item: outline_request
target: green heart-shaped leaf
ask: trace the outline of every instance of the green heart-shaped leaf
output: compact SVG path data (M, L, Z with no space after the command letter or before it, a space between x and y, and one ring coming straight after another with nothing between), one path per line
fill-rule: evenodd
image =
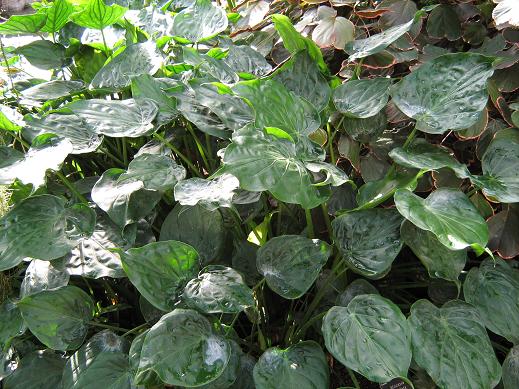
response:
M387 103L389 96L389 88L391 84L391 79L387 78L373 78L375 79L352 80L345 83L336 88L333 93L333 100L337 109L342 113L355 118L366 118L374 116L382 110Z

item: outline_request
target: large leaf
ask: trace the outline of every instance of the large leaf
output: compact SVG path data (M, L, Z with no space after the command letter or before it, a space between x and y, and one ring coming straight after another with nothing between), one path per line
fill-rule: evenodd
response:
M193 310L177 309L163 316L149 331L145 338L141 353L139 372L151 369L156 372L162 381L168 384L187 387L200 386L215 380L222 374L229 361L231 353L231 347L229 342L223 338L215 334L210 323L205 317Z
M391 27L378 34L373 35L367 38L353 41L346 44L345 50L349 55L349 60L351 61L369 56L380 52L386 48L411 29L415 23L418 22L423 13L419 10L414 17L414 18L403 24Z
M173 35L181 37L193 42L197 42L208 39L225 30L228 25L228 20L224 9L214 5L210 0L195 0L191 6L179 12L173 19Z
M7 213L0 221L0 269L5 270L17 265L25 257L31 257L46 260L56 259L66 254L77 245L81 238L91 235L95 222L95 213L87 205L77 204L69 208L65 208L65 200L51 195L39 195L25 199Z
M519 165L519 135L517 129L505 129L496 133L481 160L482 170L485 176L483 183L483 191L485 195L500 202L507 203L514 203L519 202L519 171L517 168Z
M15 372L3 381L3 389L14 389L25 388L29 389L44 388L60 388L63 369L66 361L62 356L49 350L43 350L39 351L34 351L24 356L21 360Z
M68 359L63 371L62 385L63 389L94 389L99 387L101 381L104 388L113 389L132 389L132 384L129 369L129 361L127 352L128 348L128 342L109 331L105 330L96 334Z
M195 248L200 256L200 263L204 265L208 264L216 259L220 258L225 246L225 242L226 232L222 216L218 210L210 211L199 205L195 206L183 206L179 204L169 213L162 225L160 233L160 240L177 240L188 244Z
M154 130L152 122L158 111L158 107L152 100L146 99L140 99L138 102L133 99L123 100L125 101L92 99L90 100L78 100L67 105L66 107L86 121L98 134L102 134L114 137L138 137L151 134Z
M89 0L84 9L70 16L70 18L73 22L83 27L101 30L115 23L126 13L127 9L117 4L113 4L109 6L106 5L103 0Z
M67 96L73 92L83 89L84 85L83 81L61 80L54 80L42 83L29 88L22 91L22 96L28 99L39 100L45 101L55 99L62 97Z
M46 15L38 14L29 14L25 15L14 15L10 16L8 20L0 24L0 35L14 35L30 33L35 33L39 31L45 24L47 19Z
M256 263L259 272L264 276L269 287L275 292L281 296L288 299L295 299L300 297L306 293L314 283L323 267L331 254L331 248L327 243L317 239L310 239L302 236L294 235L283 235L271 239L258 250Z
M188 281L196 277L199 268L198 259L198 254L190 245L176 241L162 241L149 244L139 248L133 248L124 253L120 253L123 267L130 281L149 302L159 309L166 311L173 309L182 290Z
M165 92L165 90L172 86L160 79L156 79L148 74L143 74L132 78L131 85L132 96L137 100L143 99L149 99L155 102L158 107L158 113L156 118L158 123L161 124L168 122L178 115L177 104L176 99L169 97Z
M0 322L0 350L4 350L8 348L12 339L23 334L25 332L26 328L24 323L18 306L9 299L6 299L0 306L0 316L2 319Z
M40 30L49 33L54 33L60 31L65 25L68 21L70 16L74 11L74 7L69 1L65 0L56 0L51 3L51 6L40 9L39 13L46 15L46 20L45 24Z
M516 389L519 385L519 346L515 346L511 348L503 363L502 368L502 380L504 389Z
M347 264L353 271L370 278L379 278L387 274L391 267L393 261L401 250L403 243L400 238L400 226L403 219L396 210L377 208L350 212L340 216L333 220L332 225L334 242Z
M38 260L39 259L33 259L27 268L20 288L20 297L22 298L26 296L33 295L45 290L51 290L60 288L67 285L70 277L69 274L53 266L54 262Z
M387 102L389 97L389 88L392 81L388 78L373 78L375 79L352 80L341 85L334 90L333 97L334 103L339 112L355 118L365 118L374 116L383 109Z
M472 53L456 53L443 55L424 64L404 78L393 87L392 93L393 101L404 114L416 120L416 128L421 131L434 134L440 134L448 130L462 130L476 123L488 100L488 93L486 87L487 80L493 75L492 58Z
M162 57L153 41L129 45L119 54L113 58L97 73L91 83L91 87L96 88L121 89L130 85L133 78L145 74L153 75L160 67L162 63Z
M69 115L59 114L50 114L40 119L36 118L26 121L26 125L23 130L23 136L31 141L36 137L42 134L54 134L66 139L72 144L72 149L71 154L80 154L93 152L102 144L103 137L97 134L91 126L84 120L78 116L73 114ZM56 158L58 154L52 151L51 155Z
M16 52L21 54L35 67L46 70L59 69L65 66L70 62L65 57L66 48L60 44L52 42L48 40L37 40L16 49Z
M410 222L406 220L402 225L400 231L402 239L406 245L410 247L413 252L426 268L430 277L437 277L452 281L457 281L460 274L464 268L467 260L467 254L466 250L451 250L441 243L432 232L418 228Z
M203 269L197 277L192 279L184 288L183 299L189 306L205 313L238 313L249 307L254 306L254 301L251 289L245 283L242 275L232 268L213 265Z
M489 258L482 262L478 268L475 267L470 270L463 284L463 288L465 300L477 308L480 314L481 320L485 326L495 333L504 337L511 342L515 344L519 341L519 272L511 267L508 263L499 258L491 259Z
M330 384L329 370L325 354L319 345L312 341L305 341L291 346L286 349L275 347L269 349L264 352L254 367L253 374L256 389L299 388L328 388Z
M229 49L227 56L224 58L224 62L235 72L245 77L249 75L260 77L267 75L272 69L272 67L260 53L249 46L245 45L232 45Z
M229 174L224 174L213 180L208 180L200 178L192 178L180 181L174 186L174 196L176 201L183 205L195 205L199 204L208 210L212 211L220 207L231 207L233 198L239 188L239 182L237 178Z
M501 368L492 348L488 335L475 308L468 304L458 300L449 301L439 309L427 300L419 300L411 306L411 314L408 320L411 329L413 353L413 358L420 367L424 368L438 386L445 389L457 389L462 388L481 389L492 388L497 385L501 377Z
M372 381L383 383L397 377L406 377L411 360L411 337L409 327L404 316L398 307L389 300L376 294L364 294L353 298L347 307L333 307L328 311L323 320L322 329L326 347L337 360L346 366L356 371Z
M432 232L442 244L452 250L459 250L470 246L477 247L485 247L489 238L488 228L485 221L465 194L455 189L439 188L428 196L425 200L406 189L397 190L394 197L397 209L403 216L419 228Z
M0 184L11 184L16 178L25 184L32 184L35 189L45 184L45 177L47 170L58 170L65 159L73 150L72 144L68 139L60 138L55 136L43 135L34 140L32 146L26 154L9 147L0 147Z
M93 318L94 310L94 304L90 296L80 289L74 286L67 286L55 290L43 291L37 294L25 297L18 303L22 316L30 331L44 344L51 349L62 350L72 350L78 348L83 342L86 336L88 328L88 322Z

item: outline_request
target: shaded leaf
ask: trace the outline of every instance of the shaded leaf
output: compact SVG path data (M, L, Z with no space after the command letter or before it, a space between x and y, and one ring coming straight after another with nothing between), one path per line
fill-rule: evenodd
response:
M21 360L18 367L13 374L6 378L3 382L3 387L6 389L31 388L55 388L60 387L63 368L66 360L60 355L49 350L42 350L40 351L34 351L24 356Z
M20 298L31 295L33 295L45 290L52 290L60 288L67 285L69 281L69 274L55 267L52 262L33 259L30 263L25 272L24 278L20 287Z
M509 259L519 255L519 238L516 233L519 229L519 208L515 205L509 205L507 209L505 209L488 219L487 222L490 237L488 245L491 250L496 251L502 258Z
M342 113L355 118L366 118L374 116L380 112L386 104L389 98L389 87L391 84L391 79L387 78L373 78L375 79L353 80L349 81L341 85L334 90L333 99L336 108Z

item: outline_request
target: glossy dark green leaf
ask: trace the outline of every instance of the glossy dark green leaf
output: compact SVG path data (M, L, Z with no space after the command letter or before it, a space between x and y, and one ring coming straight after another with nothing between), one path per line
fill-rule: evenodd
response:
M232 388L232 386L237 380L239 372L238 368L239 369L242 357L245 355L242 351L239 345L233 340L229 340L231 347L231 355L228 363L226 367L220 376L216 380L204 385L198 387L204 389L227 389Z
M229 49L227 56L224 58L224 62L234 71L239 74L245 75L251 75L259 77L265 76L272 70L272 66L267 61L260 53L249 46L245 45L232 45Z
M158 107L158 113L156 118L159 124L169 122L178 115L177 104L175 99L167 95L165 91L170 85L160 79L156 79L148 74L143 74L132 78L131 85L132 96L137 100L144 99L151 99Z
M493 332L505 338L514 344L519 341L519 272L511 267L508 263L498 258L492 259L488 258L480 264L479 268L475 267L470 270L463 284L463 288L465 300L474 306L479 311L482 323Z
M492 63L494 59L479 54L469 53L457 53L443 55L424 64L408 75L392 88L392 100L404 114L416 120L416 128L421 131L434 134L440 134L448 130L459 130L467 128L479 120L481 111L485 108L488 98L486 83L493 73Z
M0 306L0 316L2 319L0 322L0 350L7 349L10 344L12 339L21 335L25 332L26 328L22 318L21 313L17 305L9 299L6 299Z
M66 286L59 289L46 291L30 296L24 297L18 304L24 321L31 332L47 347L58 350L72 350L78 348L83 342L86 336L88 328L88 322L93 318L94 310L94 304L89 295L77 287L73 286Z
M149 332L149 329L148 329L136 336L132 342L129 352L129 365L131 373L134 378L134 383L138 385L159 385L162 383L155 372L150 369L147 370L143 369L139 372L139 368L142 350L145 338Z
M23 129L23 136L32 141L38 136L44 134L54 134L67 140L72 144L72 149L71 154L80 154L93 152L102 144L103 137L97 134L91 126L78 116L73 114L69 115L59 114L50 114L40 119L36 118L31 120L27 120L26 125ZM58 156L55 150L50 154L54 157Z
M46 260L56 259L66 254L77 245L81 238L91 235L95 224L95 213L87 206L83 204L78 204L65 209L65 201L58 197L50 195L40 195L27 198L18 204L0 219L0 267L3 271L16 265L25 257L31 257Z
M411 29L415 23L419 20L423 13L420 11L415 14L414 18L403 24L394 26L387 29L378 34L373 35L367 38L353 41L346 44L345 50L349 55L349 60L351 61L369 56L380 52L386 48Z
M3 382L4 389L17 389L22 388L26 389L49 388L56 388L60 387L62 374L66 359L60 355L49 350L43 350L39 351L34 351L24 356L21 360L18 367L13 374L6 378Z
M319 345L312 341L304 341L291 346L285 349L274 347L267 350L263 353L254 367L254 381L256 389L299 388L328 388L330 383L329 370L325 354Z
M479 177L483 180L483 193L487 196L500 202L507 203L512 203L519 202L519 169L516 168L519 166L519 135L517 129L507 129L497 132L485 152L481 160L482 168L485 178Z
M503 363L502 368L502 380L504 389L514 389L519 386L519 346L514 346L516 347L511 348Z
M182 290L188 281L196 277L199 267L198 254L190 245L177 241L162 241L149 244L139 248L133 248L124 253L120 253L123 267L130 281L148 301L161 310L168 311L173 309Z
M402 239L406 245L410 247L413 252L427 269L430 277L434 277L441 278L452 281L457 281L460 274L464 268L467 260L467 254L466 250L451 250L441 243L432 232L418 228L410 222L406 220L402 225L400 231Z
M389 89L391 82L391 78L375 78L373 79L351 80L341 85L334 90L333 95L333 100L335 105L339 112L355 118L366 118L374 116L382 110L387 103L389 96Z
M347 264L353 271L370 278L381 278L390 270L392 263L404 245L400 238L400 226L403 220L399 213L393 209L376 208L350 212L340 216L333 220L332 225L334 242Z
M218 6L214 5L208 0L195 0L191 6L181 11L174 17L172 34L186 39L192 42L197 42L208 39L225 30L228 25L228 20L224 9Z
M357 118L345 116L342 122L342 127L351 138L362 143L369 143L377 140L387 127L387 118L384 111L381 111L371 117L365 118Z
M65 57L65 47L60 44L52 42L48 40L37 40L16 49L16 52L21 54L35 67L46 70L57 69L61 68L67 65L68 61Z
M21 92L22 96L29 99L38 100L43 100L43 101L55 99L66 96L72 93L83 89L84 83L80 81L64 80L54 80L38 84Z
M485 247L489 238L488 228L485 221L465 194L458 190L446 188L439 188L424 199L405 189L397 190L394 197L397 209L405 218L421 229L432 232L444 246L452 250L459 250L470 246L477 247Z
M45 177L47 170L58 170L65 159L73 150L73 146L68 139L60 138L53 136L44 135L33 141L33 145L25 155L13 148L0 146L0 154L2 158L0 162L0 184L11 184L16 178L25 184L32 184L35 189L45 184Z
M405 317L397 306L387 299L376 294L365 294L353 298L347 307L332 307L324 317L322 327L326 348L339 362L361 374L369 380L381 383L386 382L396 377L406 377L411 360L411 336L409 327Z
M102 134L114 137L138 137L151 134L154 130L152 122L158 111L158 107L152 100L146 99L140 99L138 102L133 99L129 99L121 101L116 100L112 100L90 99L92 100L77 100L65 106L86 121L98 134Z
M83 27L101 30L115 23L126 13L127 9L117 4L114 4L107 6L103 0L89 0L85 7L80 11L71 15L70 19L75 23Z
M519 255L519 236L515 233L519 227L519 207L515 204L511 204L505 209L491 217L487 221L490 237L488 245L491 250L496 251L503 258L509 259Z
M316 239L310 239L302 236L294 235L283 235L271 239L258 250L256 263L259 272L264 276L269 287L275 292L281 296L288 299L295 299L300 297L308 291L314 283L323 267L331 254L331 248L327 243Z
M163 382L172 385L192 387L203 385L215 380L222 374L228 363L231 355L231 345L227 340L214 333L211 324L205 317L193 310L177 309L163 316L149 331L145 338L140 359L139 371L151 369L156 372Z
M38 32L45 24L47 19L46 15L38 14L28 14L26 15L14 15L10 16L8 20L0 24L0 35L13 35L24 34L29 33L30 34Z
M485 328L481 323L481 318L473 306L458 300L451 300L439 308L427 300L419 300L411 306L411 314L408 320L411 329L413 353L413 358L418 365L426 370L429 375L439 387L446 389L472 388L477 389L492 388L497 385L501 377L501 368L493 350Z
M275 75L274 79L282 84L290 91L310 102L319 112L327 107L332 93L331 89L314 59L305 51L296 54L284 65L280 69Z
M378 290L371 284L363 278L358 278L360 279L356 279L349 284L347 286L337 297L334 303L339 306L347 307L350 302L354 298L359 295L372 294L379 294Z
M225 246L226 232L222 216L218 210L210 211L199 205L195 206L185 206L177 205L169 214L162 225L160 233L160 240L177 240L188 244L195 248L200 256L200 264L206 265L215 260L221 258Z
M239 188L239 182L237 178L229 174L224 174L212 180L197 178L191 178L178 182L174 188L174 196L176 201L183 205L188 205L193 206L199 204L208 210L213 211L220 207L231 207L233 198Z
M24 277L20 287L20 298L31 295L33 295L45 290L51 290L60 288L67 285L70 277L69 274L54 266L54 261L42 261L34 258L26 269Z
M449 150L441 146L434 145L423 139L416 139L409 147L405 149L398 147L390 151L389 155L394 161L400 165L410 168L429 170L438 170L445 167L452 169L459 178L467 178L470 174L466 166L458 161Z
M111 61L104 65L91 82L91 87L95 88L122 89L130 85L133 78L144 74L153 75L160 67L162 63L162 57L153 41L129 45L119 54L111 59Z
M432 10L427 20L427 25L426 27L428 35L433 38L446 38L450 41L455 41L461 37L461 24L454 6L444 4L436 7Z
M74 7L69 1L65 0L54 0L49 7L41 8L39 12L47 17L45 24L41 29L41 31L52 33L60 31L65 25L68 21L70 16L74 11Z
M238 313L249 307L254 306L254 301L251 289L246 285L242 275L233 269L228 267L213 265L203 269L197 277L188 282L184 290L183 299L190 307L206 313Z
M249 354L241 353L237 375L235 382L228 389L256 389L253 378L253 369L256 363L256 359Z
M132 385L129 368L128 347L127 341L111 332L105 330L96 334L77 351L70 356L63 371L62 385L63 389L96 389L102 381L103 387L111 389L132 389Z

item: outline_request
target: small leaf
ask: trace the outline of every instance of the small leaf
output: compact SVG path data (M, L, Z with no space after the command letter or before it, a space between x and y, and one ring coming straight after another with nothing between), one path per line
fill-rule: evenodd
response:
M365 294L353 298L347 307L332 307L326 314L323 320L322 329L326 347L331 354L341 363L361 374L368 379L380 383L384 383L396 377L406 377L411 360L411 336L409 327L404 316L398 307L389 300L376 294Z
M121 253L121 260L125 271L130 281L148 301L161 310L166 311L173 309L182 290L187 282L195 277L199 268L198 263L198 253L190 246L184 243L176 241L162 241L149 244L139 248L132 248L125 253Z
M43 291L37 294L25 297L18 303L22 316L30 331L44 344L51 349L60 350L74 350L82 344L87 334L88 323L94 316L94 305L89 295L75 286L66 286L59 289L48 291Z
M465 194L455 189L439 188L428 196L425 200L415 195L411 191L404 189L397 190L394 197L397 209L403 216L419 228L432 232L442 244L452 250L459 250L474 245L481 247L485 247L489 239L488 228L484 220Z
M443 6L441 4L432 10L427 20L427 32L430 37L439 39L446 38L450 41L455 41L461 37L461 24L455 9L454 6L444 4Z
M127 9L117 4L113 4L109 6L106 5L103 0L88 0L88 2L83 10L71 15L70 19L76 24L83 27L101 30L115 23L126 13Z
M210 323L205 317L193 310L177 309L163 316L149 331L144 340L140 360L139 371L151 369L156 372L162 381L171 385L192 387L204 385L217 379L224 371L229 361L231 353L230 342L215 334Z
M401 250L403 243L400 239L400 226L403 218L393 209L376 208L350 212L340 216L333 220L332 225L334 242L346 263L353 271L370 278L380 278L387 274L391 267L393 261Z
M191 307L206 313L238 313L247 308L255 305L251 289L245 283L242 275L233 269L228 267L212 265L203 269L197 277L188 282L184 289L183 300Z
M375 79L353 80L349 81L341 85L334 90L333 97L333 101L339 112L355 118L366 118L374 116L380 112L387 103L389 96L389 88L391 84L391 79L387 78L373 78Z
M53 262L33 259L30 263L25 272L25 275L20 287L20 298L31 295L33 295L45 290L52 290L60 288L67 285L70 277L68 273L64 272L53 266Z
M412 338L413 358L419 366L425 369L429 375L438 386L445 389L471 388L478 389L494 388L499 382L501 377L501 368L492 348L488 335L475 308L469 304L458 300L451 300L438 309L430 301L421 299L414 303L411 308L411 314L408 320L411 330Z
M179 12L173 19L173 35L184 38L191 42L197 42L209 39L215 36L226 29L228 25L228 20L224 9L212 4L210 0L195 0L191 6Z
M254 367L254 381L256 389L301 388L328 388L330 379L329 376L329 370L325 355L320 346L316 343L312 341L304 341L291 346L286 349L282 349L275 347L266 350L260 358Z
M283 235L271 239L258 250L256 263L259 272L264 276L269 287L275 292L281 296L288 299L295 299L300 297L306 293L314 283L323 267L331 254L331 248L327 243L316 239L309 239L305 237L296 235Z

